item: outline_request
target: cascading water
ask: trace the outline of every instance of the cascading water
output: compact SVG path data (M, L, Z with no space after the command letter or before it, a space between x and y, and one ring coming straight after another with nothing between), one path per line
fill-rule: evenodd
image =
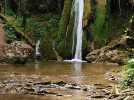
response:
M38 58L41 56L40 52L39 48L40 50L40 40L38 40L35 47L35 57Z
M73 48L72 46L73 50L72 48L73 51L75 47L75 56L73 60L72 58L72 61L81 62L82 60L82 36L83 32L82 25L83 16L84 8L84 0L74 0L74 2L73 9L71 10L73 10L75 15L73 16L75 16L75 20L74 24L73 33L74 34L73 37ZM75 42L75 38L76 40L76 46L74 46Z

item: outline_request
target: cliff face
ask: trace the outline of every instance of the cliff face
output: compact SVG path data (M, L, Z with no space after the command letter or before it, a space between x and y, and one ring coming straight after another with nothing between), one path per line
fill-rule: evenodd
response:
M71 13L72 4L73 0L5 0L9 1L10 5L11 6L7 6L13 10L13 12L17 11L16 13L21 15L17 17L27 17L27 15L31 17L26 19L28 19L26 30L26 31L30 38L36 41L36 39L42 38L42 41L44 45L41 47L45 50L41 50L45 53L43 54L50 59L54 58L55 56L52 49L52 42L56 42L57 44L55 48L56 48L59 54L63 57L70 58L72 54L71 50L72 46L72 33L74 21L74 17ZM122 19L124 20L128 18L124 19L124 15L127 15L128 11L133 11L129 9L128 5L130 5L133 10L134 0L123 0L120 2L121 4L121 10L119 10L119 4L119 0L84 0L84 8L83 27L83 49L85 53L89 52L87 48L88 47L90 47L90 44L88 44L87 37L87 29L90 30L90 27L94 36L95 44L96 47L99 48L102 46L104 46L107 41L112 33L109 32L109 30L112 30L113 34L116 35L119 29L118 26L121 26L122 22L123 21L118 19ZM93 16L94 20L91 26L91 22L90 17L93 12ZM115 20L114 20L113 16L117 17L117 21ZM16 23L21 23L21 21L17 20ZM5 1L3 0L0 0L0 4L1 6L1 1ZM88 28L84 30L84 27ZM126 10L126 6L128 7ZM52 57L50 56L52 53ZM17 27L20 26L19 24ZM110 2L105 2L108 1ZM9 10L8 8L7 11ZM22 28L24 27L19 27Z

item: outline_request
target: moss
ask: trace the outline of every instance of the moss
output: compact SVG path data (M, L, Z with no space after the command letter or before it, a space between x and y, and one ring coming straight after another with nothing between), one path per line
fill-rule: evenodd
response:
M60 41L63 37L64 39L64 37L66 33L69 22L70 18L71 11L72 5L72 0L65 0L64 3L64 7L61 18L59 25L59 39Z
M72 54L71 53L70 51L72 49L70 48L71 46L71 41L70 43L71 38L69 38L73 36L71 36L72 34L73 18L71 16L72 2L74 0L65 0L64 3L64 7L61 18L59 24L59 29L57 41L58 45L57 48L58 46L58 52L59 52L61 56L65 57ZM65 50L66 48L66 52Z
M101 44L105 44L105 43L108 38L108 34L109 36L108 31L108 21L106 20L107 16L107 13L106 4L105 0L101 1L103 0L100 1L98 0L96 7L96 18L95 22L92 27L93 28L93 32L94 34L95 40L99 41Z
M91 12L91 0L85 0L84 5L84 11L83 24L84 26L82 27L87 26L88 22Z
M4 26L4 29L6 33L6 39L7 43L10 43L17 40L20 41L21 40L21 36L20 38L19 33L18 35L16 31L11 25L7 24Z

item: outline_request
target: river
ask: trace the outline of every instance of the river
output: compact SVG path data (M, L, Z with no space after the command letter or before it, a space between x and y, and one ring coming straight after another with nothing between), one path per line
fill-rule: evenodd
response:
M120 71L120 67L116 65L97 64L81 63L61 63L53 62L39 63L39 62L34 64L16 65L0 65L0 100L80 100L84 98L88 98L91 91L86 90L91 88L95 85L99 85L106 88L114 85L118 83L115 81L110 80L106 77L111 75L108 73L117 73ZM60 86L48 88L46 90L56 94L49 94L51 93L41 95L25 93L19 92L21 93L16 93L17 90L12 89L16 86L18 90L19 88L17 87L26 87L24 86L30 83L31 84L39 83L43 86L45 86L41 84L43 82L52 82L50 83L54 84L57 82L63 82L67 85L63 86ZM18 92L21 91L20 89ZM33 87L33 86L34 85L30 86ZM95 100L97 99L92 99Z

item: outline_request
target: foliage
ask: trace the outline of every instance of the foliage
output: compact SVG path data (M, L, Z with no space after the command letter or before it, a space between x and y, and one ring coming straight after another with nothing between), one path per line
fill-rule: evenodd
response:
M129 60L127 64L124 66L123 71L123 77L122 86L126 88L131 87L129 88L134 88L134 59L130 59L132 60Z
M5 27L5 29L7 32L8 41L12 42L13 41L18 39L17 35L16 37L16 32L12 26L13 25L16 29L25 34L31 39L34 44L35 42L36 44L37 40L41 40L41 50L46 53L45 54L46 59L48 58L55 57L52 50L52 42L56 40L58 36L58 24L60 23L58 23L60 19L60 16L56 14L47 13L49 14L39 15L35 16L27 17L27 21L25 31L24 28L22 25L22 20L23 20L21 16L18 16L17 19L15 19L11 17L9 17L13 19L9 21L11 22ZM21 39L23 39L22 37Z
M19 16L14 22L12 22L14 25L15 26L18 28L20 28L18 29L25 32L23 33L26 33L29 37L35 41L39 40L40 38L40 40L44 39L45 36L49 34L49 37L52 38L56 37L56 34L58 30L58 26L59 16L57 15L53 15L53 18L51 14L47 14L49 15L38 16L40 17L37 16L29 17L27 19L26 29L24 31L24 27L21 25L22 21L22 17Z
M7 8L5 12L6 15L10 16L14 16L15 15L13 11L9 8Z
M6 41L9 43L13 42L15 40L21 40L16 36L16 32L12 26L7 24L4 28L6 32Z
M46 16L41 18L41 16L38 21L38 19L34 19L32 18L28 19L27 27L26 32L30 33L28 32L32 33L32 36L34 40L37 40L42 39L40 40L45 39L46 39L47 36L49 36L49 39L54 39L56 37L58 29L58 26L59 16L56 16L50 17L51 15L47 16L46 18Z

